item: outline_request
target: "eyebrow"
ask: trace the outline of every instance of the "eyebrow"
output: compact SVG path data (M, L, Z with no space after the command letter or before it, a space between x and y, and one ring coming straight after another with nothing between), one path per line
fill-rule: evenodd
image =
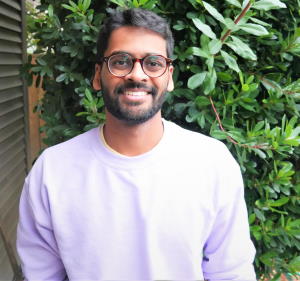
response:
M132 53L124 51L116 51L112 52L109 56L119 54L127 54L133 57L135 57ZM161 55L157 53L147 53L143 56L146 57L144 56L155 55Z

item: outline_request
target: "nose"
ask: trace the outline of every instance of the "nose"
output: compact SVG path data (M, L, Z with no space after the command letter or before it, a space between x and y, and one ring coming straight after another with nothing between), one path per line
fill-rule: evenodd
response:
M149 77L145 74L142 68L141 61L139 60L137 60L133 62L133 67L130 73L125 76L125 79L127 79L131 81L147 81Z

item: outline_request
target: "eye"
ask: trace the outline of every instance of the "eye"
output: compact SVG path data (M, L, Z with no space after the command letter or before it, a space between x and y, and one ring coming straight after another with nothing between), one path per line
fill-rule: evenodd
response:
M110 67L119 69L123 69L126 68L131 67L132 62L131 61L128 57L129 56L119 55L115 55L117 56L112 56L109 61L109 63Z
M159 56L147 56L144 61L144 65L148 70L155 71L159 70L163 68L165 68L166 63L164 58Z
M113 64L116 65L123 65L127 64L127 61L125 60L117 60L113 61Z

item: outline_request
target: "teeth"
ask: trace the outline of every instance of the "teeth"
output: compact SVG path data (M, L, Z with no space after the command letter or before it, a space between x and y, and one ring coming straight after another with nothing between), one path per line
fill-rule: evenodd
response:
M146 92L138 92L126 91L125 93L126 95L135 96L143 96L149 94Z

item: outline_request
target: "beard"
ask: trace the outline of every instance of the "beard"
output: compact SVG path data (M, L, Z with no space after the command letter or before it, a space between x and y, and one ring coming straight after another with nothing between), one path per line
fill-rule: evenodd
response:
M118 119L125 122L130 125L135 125L143 123L147 121L153 117L156 113L160 111L165 100L166 88L159 96L157 88L153 87L149 88L145 84L133 82L127 82L123 85L116 87L112 94L109 91L103 82L101 80L102 88L102 92L105 106L109 113ZM120 100L120 95L124 94L127 89L132 89L136 89L140 88L149 90L148 95L151 95L152 102L148 108L136 108L142 103L138 102L134 102L126 103L126 105L122 104Z

